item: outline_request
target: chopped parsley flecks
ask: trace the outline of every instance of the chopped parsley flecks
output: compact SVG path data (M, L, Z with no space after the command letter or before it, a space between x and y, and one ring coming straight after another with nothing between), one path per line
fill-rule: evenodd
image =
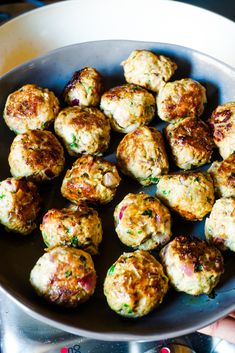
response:
M4 198L5 197L7 196L5 194L1 194L0 196L0 200Z
M77 148L78 146L77 141L76 143L77 139L76 137L73 133L72 136L72 143L70 143L70 147L75 148L73 147Z
M157 184L159 182L160 178L156 177L150 177L146 179L148 180L152 183L156 183Z
M65 277L68 278L72 275L72 271L70 270L69 270L65 272Z
M108 273L106 274L110 275L113 274L113 273L115 269L115 264L114 264L108 269Z
M79 239L78 236L74 236L71 241L71 245L74 247L77 247L79 243Z
M130 305L126 304L123 304L123 309L124 307L125 311L128 309L127 313L130 314L134 313L133 312L132 307L131 309Z
M168 190L163 190L162 193L163 195L168 196L170 193L170 191Z
M203 271L203 266L200 264L195 264L194 268L194 272L199 272Z

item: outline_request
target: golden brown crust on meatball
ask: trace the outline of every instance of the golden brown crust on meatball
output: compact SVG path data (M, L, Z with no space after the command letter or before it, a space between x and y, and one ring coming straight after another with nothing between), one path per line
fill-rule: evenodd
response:
M171 216L169 210L156 198L144 193L134 194L129 193L124 198L116 207L114 212L115 228L119 238L125 245L144 250L153 250L167 243L171 237Z
M57 135L62 138L64 144L69 154L73 156L77 156L80 154L85 154L102 155L108 147L110 139L110 125L109 120L99 109L92 107L93 108L75 106L63 109L56 118L54 127Z
M221 275L224 271L223 257L218 249L209 245L203 240L196 238L191 238L184 236L178 236L163 248L160 253L161 258L167 274L171 283L176 290L185 292L192 295L209 294L218 283Z
M235 150L235 102L230 102L219 106L214 110L210 119L209 118L209 123L213 133L214 142L219 149L219 151L223 159L229 157Z
M90 155L84 155L77 159L70 170L67 171L61 189L62 195L66 198L75 203L88 202L104 204L110 202L114 198L116 191L121 179L120 178L117 169L115 165L99 157L94 157Z
M96 284L96 274L91 256L83 250L67 247L57 247L50 250L40 257L30 274L30 282L39 296L43 296L46 300L54 304L67 307L75 307L89 299L94 292Z
M188 117L174 124L169 124L165 129L165 134L167 139L170 146L173 157L175 163L178 167L186 170L201 166L205 164L210 162L211 157L213 150L214 145L212 137L210 133L209 127L200 119Z
M214 192L213 181L211 177L208 173L198 172L187 172L183 173L178 173L161 176L157 185L157 190L156 195L163 203L186 219L192 221L202 220L205 215L210 212L214 203Z
M164 273L162 266L155 258L146 251L142 250L138 250L131 253L123 253L113 265L109 269L106 276L104 284L104 293L110 308L120 315L134 318L146 315L156 307L161 304L168 289L168 280Z
M26 235L32 232L36 227L35 221L39 212L40 208L40 197L36 186L31 182L24 179L9 178L5 180L0 182L0 223L4 225L8 231L19 233L23 235Z
M42 88L34 84L27 84L22 87L18 90L10 94L7 99L4 111L4 118L6 123L10 129L17 133L23 133L28 131L37 129L42 130L46 129L54 120L59 111L59 101L52 91L50 91L46 88Z
M11 146L9 157L9 163L11 170L11 174L16 177L25 177L28 179L38 182L46 180L51 180L60 174L64 167L64 154L63 147L54 135L48 131L32 130L16 136Z
M44 215L40 228L45 243L48 247L63 246L65 245L83 249L93 255L98 253L98 247L102 239L102 225L97 211L91 208L85 206L81 207L71 206L70 208L56 209L55 208L51 209Z
M125 84L127 85L118 86L113 88L106 92L102 95L101 100L100 106L106 116L110 118L111 127L115 130L122 133L127 133L132 131L138 127L144 125L148 125L154 116L156 109L155 99L153 95L143 88L132 84Z
M206 91L204 87L198 82L189 78L178 80L173 82L169 82L161 89L157 98L157 102L158 116L163 120L170 122L175 122L178 120L188 117L200 117L204 110L204 106L207 101L206 96Z
M211 175L213 179L215 188L216 195L220 197L235 197L235 151L234 153L224 160L220 162L218 161L213 162L211 166L208 170L208 171Z
M169 80L177 68L177 64L168 57L162 55L158 55L150 51L146 50L133 50L127 60L123 61L121 64L124 70L124 75L127 82L139 85L157 93L163 85Z
M91 67L85 67L78 71L73 74L72 78L66 86L64 90L64 98L67 103L72 106L74 105L87 106L96 106L99 104L103 88L102 76L97 70Z
M148 127L144 126L139 128L128 134L122 139L117 149L117 158L118 164L123 173L128 175L137 180L143 185L146 186L157 182L159 175L168 173L169 165L162 135L158 130L152 127Z

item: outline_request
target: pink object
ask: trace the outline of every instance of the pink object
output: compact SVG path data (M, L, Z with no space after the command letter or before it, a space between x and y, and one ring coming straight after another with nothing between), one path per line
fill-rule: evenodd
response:
M68 353L68 348L66 347L62 347L60 351L60 353Z
M164 348L161 348L160 353L171 353L170 349L166 347L162 347Z

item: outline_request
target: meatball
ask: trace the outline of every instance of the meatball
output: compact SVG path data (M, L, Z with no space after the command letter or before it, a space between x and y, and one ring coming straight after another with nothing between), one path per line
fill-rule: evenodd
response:
M134 194L129 193L116 207L114 212L115 228L119 238L125 245L144 250L153 250L165 244L170 240L171 234L171 216L169 210L156 198L144 193Z
M63 148L55 136L49 131L32 130L16 136L11 146L9 157L9 163L12 175L16 177L25 177L33 181L39 182L52 179L59 175L63 169L65 160Z
M156 128L143 126L127 134L120 143L117 149L117 161L123 173L128 175L137 180L143 185L146 186L157 182L159 175L167 173L169 169L168 158L165 149L163 138L160 132Z
M204 216L210 212L214 203L214 194L213 181L208 173L196 172L191 172L189 173L179 173L161 176L157 186L156 196L160 199L171 209L187 220L192 221L202 220Z
M219 106L214 110L210 119L209 118L209 123L211 127L213 134L214 141L219 150L221 156L224 159L228 157L235 151L235 102L230 102Z
M208 171L211 175L213 179L215 188L215 192L218 197L235 197L235 151L234 153L224 160L220 162L218 161L213 162L211 166L208 170Z
M205 164L210 162L211 157L213 150L214 145L213 140L210 134L209 128L202 120L195 118L188 117L174 124L169 124L165 129L166 137L169 143L173 157L175 163L178 167L186 170L201 166Z
M206 219L205 228L205 233L207 240L211 243L215 245L222 250L230 249L235 252L235 198L229 197L231 198L222 198L216 201L212 209L210 216Z
M173 82L169 82L161 89L157 98L157 102L158 116L163 120L171 123L187 117L200 117L204 110L204 106L207 101L205 88L198 82L189 78L178 80Z
M102 155L108 147L110 140L110 123L108 118L99 110L93 107L86 107L82 108L78 106L69 107L62 110L57 117L54 125L56 134L61 137L67 150L70 155L75 156L82 154Z
M162 266L155 258L146 251L142 250L138 250L130 253L123 253L113 265L108 270L104 283L104 293L110 308L120 315L127 317L136 318L146 315L156 307L161 304L168 289L168 279L164 273Z
M70 247L55 247L50 250L40 257L31 271L30 276L30 282L39 296L43 297L48 301L54 304L67 307L75 307L89 299L94 292L96 284L96 274L92 258L89 254L82 250Z
M63 181L61 189L62 195L69 200L78 204L85 201L96 203L105 204L111 201L114 197L118 186L120 182L120 178L117 169L115 165L99 157L94 157L90 155L84 155L77 159L70 170L68 170Z
M34 84L27 84L22 87L18 90L10 94L7 99L4 111L3 116L8 127L16 133L24 133L30 130L44 130L53 122L59 111L59 101L53 92L48 90L47 88L42 88Z
M121 64L124 70L124 75L127 82L139 85L154 92L158 92L160 88L164 86L167 81L171 78L177 68L177 64L169 58L165 56L161 55L157 55L151 51L145 50L134 50L130 55L127 60L123 61Z
M75 72L72 78L66 86L64 90L64 98L67 103L71 106L75 105L86 106L96 106L99 104L101 96L103 89L102 78L100 73L95 69L91 67L85 67L79 71Z
M93 255L98 253L98 247L102 239L102 225L97 211L91 208L85 207L76 207L73 206L69 208L57 209L51 209L44 215L40 229L42 233L43 239L47 247L63 246L64 245L82 249Z
M106 116L110 118L111 127L115 130L121 133L127 133L132 131L138 127L145 125L148 125L154 116L156 108L155 99L153 95L143 88L132 84L128 84L116 87L111 89L102 95L101 100L100 106Z
M39 212L40 208L40 197L36 186L31 182L24 179L9 178L5 180L0 182L0 223L5 226L7 230L24 235L27 235L33 231L36 227L35 221Z
M191 295L210 294L211 292L218 283L221 275L224 271L223 258L219 250L214 247L209 245L203 240L195 238L191 239L185 236L178 236L164 247L160 252L160 256L164 267L170 282L177 291L181 291Z

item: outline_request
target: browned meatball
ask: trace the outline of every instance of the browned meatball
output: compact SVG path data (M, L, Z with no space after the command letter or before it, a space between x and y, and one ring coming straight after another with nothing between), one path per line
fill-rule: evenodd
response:
M178 167L186 170L201 166L205 164L210 162L211 157L213 150L214 145L212 137L210 133L209 127L201 120L196 118L192 118L188 117L174 124L170 124L166 127L165 131L166 137L170 145L173 157L175 163Z
M206 96L206 91L204 87L198 82L189 78L178 80L173 82L169 82L161 89L157 98L157 102L158 114L160 118L165 121L172 122L188 117L200 117L204 110L204 106L207 101Z
M79 71L75 72L72 78L66 86L64 92L64 98L67 103L72 106L74 105L87 106L97 106L99 103L103 88L102 79L101 74L95 69L91 67L85 67Z
M70 170L67 171L61 189L62 195L71 201L78 204L85 201L104 204L110 202L114 197L118 186L120 182L120 178L117 169L115 165L99 157L94 157L90 155L84 155L77 159Z
M24 179L9 178L0 182L0 223L4 225L7 230L25 235L31 233L36 227L35 221L40 209L40 197L36 186L31 182Z
M221 155L224 159L228 157L235 151L235 102L230 102L219 106L214 110L210 119L209 118L209 123L212 129L215 144L219 149Z
M51 249L39 258L37 262L31 271L30 276L30 282L39 296L43 297L50 302L62 306L73 308L86 301L93 295L96 285L96 274L93 261L90 255L82 250L70 247L56 247Z
M216 195L220 197L235 197L235 151L234 153L224 160L220 162L218 161L213 162L211 166L208 170L208 171L211 175L213 179L215 188Z
M206 243L206 241L195 238L191 239L185 236L178 236L164 247L161 251L160 255L168 277L171 283L176 290L185 292L192 295L209 294L218 283L221 275L224 271L223 257L218 249Z
M9 163L11 170L11 174L16 177L25 177L33 181L40 182L46 180L51 180L60 174L64 167L64 163L65 161L63 147L54 135L50 131L32 130L16 136L11 146L9 157Z
M46 88L42 88L34 84L28 84L23 86L18 90L10 94L7 99L4 111L4 118L6 123L10 129L17 133L23 133L30 130L37 130L35 129L43 130L47 128L54 120L59 111L59 101L52 91L50 91Z

